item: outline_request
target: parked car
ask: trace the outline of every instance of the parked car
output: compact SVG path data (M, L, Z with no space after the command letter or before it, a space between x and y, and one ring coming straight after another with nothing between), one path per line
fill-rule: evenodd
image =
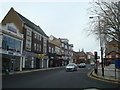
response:
M80 63L79 66L79 68L85 68L86 66L86 64L84 63Z
M93 62L90 63L91 66L95 66L95 63Z
M74 63L69 63L66 67L66 71L77 71L78 66Z

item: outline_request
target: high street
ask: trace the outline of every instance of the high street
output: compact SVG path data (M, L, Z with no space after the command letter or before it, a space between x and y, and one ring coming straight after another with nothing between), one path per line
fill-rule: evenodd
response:
M118 84L114 84L101 81L93 79L93 78L88 77L87 73L88 74L91 71L93 67L89 65L87 65L86 68L79 68L78 71L70 72L66 72L64 67L62 68L55 69L51 70L47 70L34 72L19 74L15 75L5 76L4 75L3 80L2 82L3 88L118 88L119 85Z

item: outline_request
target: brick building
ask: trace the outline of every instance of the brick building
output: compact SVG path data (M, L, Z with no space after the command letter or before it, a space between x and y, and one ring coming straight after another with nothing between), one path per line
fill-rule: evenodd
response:
M22 56L21 54L22 60L22 68L24 69L28 69L43 68L47 68L48 66L48 55L47 57L48 49L48 37L40 27L29 20L25 17L21 15L21 14L17 12L16 12L12 7L2 21L2 25L5 25L10 23L14 23L17 28L18 28L19 32L23 34L23 41ZM4 62L4 59L3 60Z
M120 59L120 53L118 49L118 42L114 41L116 40L111 40L113 41L107 43L105 47L105 60L109 62L111 62L117 59Z
M73 57L73 62L77 64L84 62L87 63L87 54L83 51L85 50L80 51L79 49L79 52L74 52Z

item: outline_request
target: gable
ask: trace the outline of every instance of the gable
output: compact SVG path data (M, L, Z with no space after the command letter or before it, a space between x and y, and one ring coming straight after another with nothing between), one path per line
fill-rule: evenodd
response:
M20 33L19 30L14 23L7 23L6 25L2 25L2 30L3 34L6 34L15 38L22 39L23 38L23 34Z
M13 8L12 7L4 18L1 23L3 24L1 25L6 25L8 23L14 23L20 31L20 33L23 33L23 27L22 27L24 23L17 14Z

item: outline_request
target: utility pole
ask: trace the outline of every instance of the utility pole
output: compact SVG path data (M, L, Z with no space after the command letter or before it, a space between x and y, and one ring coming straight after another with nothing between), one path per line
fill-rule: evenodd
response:
M96 16L98 19L98 24L99 30L100 42L100 47L101 55L102 67L102 75L104 78L104 65L103 52L103 46L102 35L100 25L100 16ZM95 17L89 17L91 19Z
M98 16L98 21L99 19L98 23L99 21L99 29L100 41L101 54L102 67L102 75L104 78L104 66L103 53L103 49L102 45L103 47L102 35L100 25L100 16Z

